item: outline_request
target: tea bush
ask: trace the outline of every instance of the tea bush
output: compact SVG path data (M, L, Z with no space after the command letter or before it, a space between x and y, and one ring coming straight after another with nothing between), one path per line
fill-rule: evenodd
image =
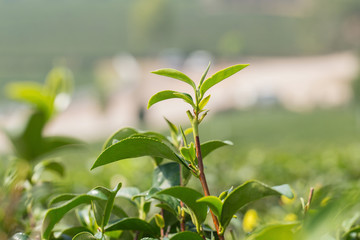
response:
M149 99L148 108L164 100L176 98L184 101L190 108L187 113L191 128L184 128L164 119L170 130L170 137L157 132L143 131L129 127L121 129L115 133L104 143L102 151L93 164L93 169L127 159L137 161L139 157L147 156L151 158L154 166L151 187L145 191L141 191L141 186L131 187L124 187L119 183L112 189L98 186L83 194L55 194L62 192L52 186L50 181L41 180L43 171L52 171L63 176L64 168L61 162L48 159L46 154L61 147L80 143L73 139L55 137L51 138L43 136L42 131L45 125L56 111L56 99L68 90L68 76L64 70L55 69L50 75L45 86L15 85L9 87L13 97L33 104L35 108L24 131L15 137L10 136L16 150L15 167L9 168L5 180L4 191L11 193L0 197L1 204L12 209L17 205L19 214L0 214L3 218L2 231L6 233L17 232L11 239L35 239L39 238L46 239L135 239L140 240L175 239L268 239L358 239L359 225L359 195L357 182L310 187L305 185L306 191L296 192L287 184L272 187L256 180L246 180L238 186L220 190L217 195L210 194L204 159L217 149L231 145L230 141L214 140L201 142L199 126L204 120L208 112L206 106L211 97L206 92L215 85L249 65L243 64L235 65L220 71L207 78L210 64L197 84L183 73L173 69L160 69L152 73L184 82L194 89L192 94L169 90L158 92ZM235 177L229 175L231 165L227 161L237 157L226 154L219 150L222 154L216 156L216 169L221 177L220 184ZM266 176L281 177L283 166L279 163L261 160L258 171ZM188 185L192 177L192 185L201 186L202 192ZM43 192L40 196L34 192ZM211 181L219 183L216 178ZM292 175L283 179L291 179ZM24 199L23 203L16 199ZM55 197L48 199L50 195Z

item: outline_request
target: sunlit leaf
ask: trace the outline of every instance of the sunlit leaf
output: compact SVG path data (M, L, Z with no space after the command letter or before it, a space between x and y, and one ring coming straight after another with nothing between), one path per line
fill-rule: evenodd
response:
M157 93L151 97L148 103L148 109L154 104L164 100L175 98L181 99L188 103L194 108L195 108L195 105L192 98L189 94L185 93L178 92L176 91L166 90Z
M36 82L16 82L14 83L10 83L5 87L5 91L8 97L14 100L25 102L30 104L34 106L48 117L52 114L52 106L51 99L42 85Z
M229 77L246 67L250 65L248 64L238 64L240 65L235 65L219 71L213 75L209 78L204 81L200 88L201 97L202 96L203 96L207 90L211 88L211 87Z
M197 202L201 202L206 203L217 217L220 217L221 215L223 203L222 202L218 197L212 196L206 196L197 200Z
M199 84L200 86L204 83L203 82L205 79L210 68L211 64L211 62L209 62L209 63L206 70L205 71L202 76Z
M201 100L201 103L200 101L199 106L200 110L203 110L207 104L210 99L210 96L212 95L208 95L208 96Z
M194 82L187 76L183 73L177 70L173 69L165 68L166 69L161 69L154 71L150 72L159 75L168 77L176 79L187 83L192 86L195 91L196 87L196 86Z
M229 141L224 141L215 140L211 141L205 142L201 144L201 149L202 157L205 158L208 154L217 149L223 146L232 145L233 145L233 143Z
M289 223L291 224L286 223L282 223L280 224L276 224L268 226L265 227L261 229L250 235L247 239L248 240L290 240L295 239L295 237L294 232L295 234L296 228L300 225L297 223Z
M115 133L109 138L106 140L103 146L102 150L104 150L114 144L124 139L129 137L134 134L138 133L138 131L136 129L127 127L119 130Z

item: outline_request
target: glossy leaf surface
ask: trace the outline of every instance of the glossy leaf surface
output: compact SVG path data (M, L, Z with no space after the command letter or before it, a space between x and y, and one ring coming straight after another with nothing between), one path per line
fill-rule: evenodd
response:
M117 143L112 145L103 151L97 159L91 169L111 163L117 161L130 158L135 158L145 156L166 158L167 159L182 163L180 157L175 154L168 146L158 140L153 138L141 137L129 137Z
M223 205L222 213L221 215L220 222L223 227L227 226L235 213L241 208L247 204L254 201L265 197L274 195L277 196L284 195L292 199L293 195L291 189L288 185L283 185L274 187L270 187L260 182L256 181L249 181L236 188L230 193L227 196L224 200Z
M268 226L267 226L251 235L246 239L251 240L290 240L294 239L295 235L294 236L295 228L300 225L297 223L291 223L287 224L276 224Z
M114 144L137 133L139 132L137 130L133 128L130 128L126 127L128 128L123 128L119 130L106 140L106 141L103 146L102 150L104 150Z
M250 64L238 64L240 65L235 65L222 70L216 73L209 78L204 81L200 88L200 91L202 97L208 89L209 89L216 84L231 76L249 65Z
M150 72L159 75L168 77L176 79L187 83L191 86L192 86L195 91L196 87L196 86L194 82L188 76L181 72L175 69L165 68L164 69L160 69L155 71Z
M233 145L233 143L229 141L225 141L213 140L215 141L210 141L204 142L201 146L202 157L204 158L213 151L221 147L229 145Z
M192 97L188 94L170 90L166 90L157 93L151 97L148 103L148 109L154 104L164 100L175 98L181 99L185 101L185 102L189 104L194 108L195 108Z
M222 202L218 197L212 196L205 196L205 197L198 199L197 202L201 202L206 203L217 217L219 217L221 216L223 203Z

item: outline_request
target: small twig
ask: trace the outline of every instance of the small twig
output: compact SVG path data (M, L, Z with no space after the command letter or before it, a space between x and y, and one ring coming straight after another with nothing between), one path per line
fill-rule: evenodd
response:
M314 192L314 188L312 186L310 189L309 198L308 196L308 201L304 208L304 213L305 215L308 211L310 207L311 202L313 197Z

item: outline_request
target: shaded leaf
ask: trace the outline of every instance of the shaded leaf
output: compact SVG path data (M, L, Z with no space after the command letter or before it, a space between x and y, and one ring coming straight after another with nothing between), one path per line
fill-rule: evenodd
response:
M152 225L145 221L137 218L124 218L119 220L108 225L105 229L105 231L130 230L139 231L152 235L150 236L156 236L158 235L156 227L155 229Z
M238 64L240 65L235 65L219 71L213 75L209 78L204 81L200 88L200 91L202 97L208 89L209 89L216 84L231 76L249 65L250 64Z
M16 151L19 156L29 161L31 161L42 154L42 132L45 125L47 121L46 113L39 111L32 113L27 123L23 132L18 136L11 136L9 133L9 136Z
M221 215L220 222L223 227L227 226L235 213L241 208L247 204L251 202L268 196L275 195L284 195L292 199L293 195L291 189L288 185L277 186L274 188L268 186L260 182L256 181L247 181L242 185L236 188L230 193L228 194L223 203L223 207Z
M229 141L224 141L214 140L212 141L208 141L201 144L201 149L202 157L205 158L208 154L217 149L223 146L232 145L233 145L233 143Z
M161 165L154 169L153 178L153 182L152 186L156 188L166 188L180 185L180 167L179 163L172 162Z
M60 233L60 237L62 237L62 239L66 239L71 238L71 239L76 236L76 235L80 233L87 232L91 233L90 230L84 227L80 226L76 227L72 227L65 230Z
M195 108L195 106L192 98L189 94L185 93L178 92L176 91L166 90L157 93L151 97L148 103L148 109L154 104L164 100L175 98L183 99L184 101L188 103L194 108Z
M41 175L44 171L50 171L56 173L61 176L64 176L65 168L63 164L57 161L51 160L43 160L34 167L34 172L32 176L32 181L36 182L40 179Z
M159 157L164 158L185 164L179 156L175 153L166 145L158 140L153 138L141 137L129 137L111 146L104 150L96 160L94 164L91 169L117 161L130 158L135 158L144 156Z
M184 239L189 240L203 240L203 238L198 234L193 232L185 231L183 232L182 232L175 234L172 238L171 236L170 240L186 240Z
M76 196L80 196L77 194L63 194L59 195L55 197L50 200L48 205L51 206L61 202L68 201L76 197Z
M196 90L196 86L194 82L188 76L181 72L175 69L164 68L166 69L161 69L153 71L151 73L176 79L187 83L192 86L194 90Z
M197 200L204 196L203 195L195 190L190 188L177 186L178 187L172 187L158 192L158 196L160 194L166 194L179 199L187 205L187 207L193 211L196 217L198 224L199 224L203 223L206 217L207 213L207 206L205 203L197 202Z
M83 142L77 139L68 137L58 136L52 136L50 137L43 137L42 139L42 143L43 153L47 153L59 148L63 147L67 147L69 146L83 144Z
M91 240L98 239L90 233L88 232L82 232L74 236L72 240Z

